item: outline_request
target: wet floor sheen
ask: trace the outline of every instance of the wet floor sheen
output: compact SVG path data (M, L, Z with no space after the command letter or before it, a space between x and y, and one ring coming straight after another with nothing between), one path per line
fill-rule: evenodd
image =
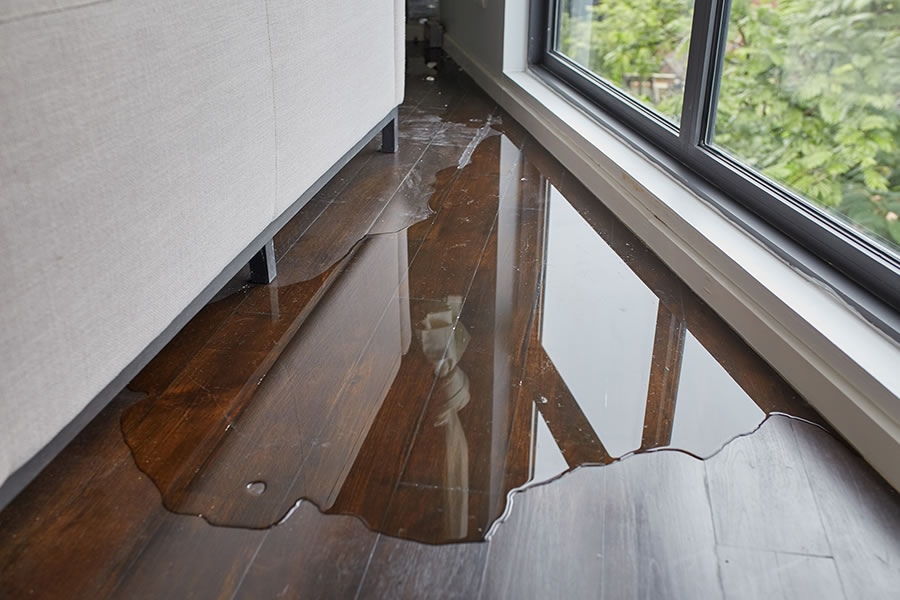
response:
M367 156L384 164L368 177L334 182L305 207L279 237L278 277L270 286L238 287L212 304L128 387L144 395L122 415L122 431L140 469L155 482L169 511L202 516L213 525L265 529L281 522L301 498L311 500L324 512L358 516L372 529L396 537L431 543L481 541L506 508L509 492L588 464L606 464L631 454L669 448L707 459L736 437L755 431L769 414L782 413L818 422L816 414L602 205L542 150L497 114L464 104L439 121L411 113L399 154ZM386 198L380 189L397 189Z

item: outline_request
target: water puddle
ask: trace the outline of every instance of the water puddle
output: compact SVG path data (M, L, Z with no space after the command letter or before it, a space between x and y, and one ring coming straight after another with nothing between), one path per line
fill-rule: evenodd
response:
M736 437L754 431L770 414L781 413L819 422L817 414L602 206L572 179L561 179L552 159L504 129L500 117L471 121L462 102L454 126L466 128L473 145L434 135L413 170L403 178L391 202L370 209L349 201L328 206L319 216L297 215L313 223L280 260L274 284L240 289L210 304L129 387L146 395L125 411L121 429L140 469L155 482L169 511L201 516L213 525L264 529L279 523L302 498L313 502L324 512L359 516L372 530L429 544L481 540L506 509L510 491L551 479L582 465L606 464L636 453L672 448L705 459ZM336 256L332 239L349 239L350 250ZM382 183L369 179L357 184L370 192Z

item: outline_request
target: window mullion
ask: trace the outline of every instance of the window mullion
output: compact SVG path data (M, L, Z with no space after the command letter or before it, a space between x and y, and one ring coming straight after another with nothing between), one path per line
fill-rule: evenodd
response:
M530 64L539 64L543 62L543 58L552 48L552 40L555 34L556 9L557 3L553 0L531 0L529 15L529 29L528 60Z
M725 31L730 0L696 0L694 8L685 84L680 131L680 144L684 152L691 152L700 144L705 142L714 116L715 107L714 103L718 86L718 67L724 52L724 45L719 40L725 36L719 33Z

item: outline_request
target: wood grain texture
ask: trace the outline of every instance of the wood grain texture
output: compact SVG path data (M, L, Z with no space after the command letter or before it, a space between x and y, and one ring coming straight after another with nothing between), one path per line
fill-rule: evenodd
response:
M466 600L477 597L488 548L487 543L459 544L437 546L411 543L385 536L380 536L359 592L359 599L391 598L402 599L415 599L420 598Z
M397 244L406 240L382 236L364 243L341 277L312 312L297 338L289 343L241 411L230 418L229 424L186 487L167 503L177 511L203 515L213 523L247 527L267 527L277 522L300 497L312 498L324 509L331 505L394 376L403 353L396 294L398 277ZM266 490L257 495L247 493L247 485L263 481Z
M123 410L134 398L120 397L113 401L22 494L0 513L0 578L3 594L10 598L103 598L110 593L160 525L168 516L151 481L137 470L127 447L123 443L117 424Z
M431 145L426 149L421 158L401 183L375 222L369 230L370 234L392 233L407 229L433 216L441 205L442 196L449 190L449 183L458 176L460 169L457 168L458 160L465 148Z
M634 456L606 467L579 469L548 485L533 487L516 495L510 516L499 526L492 540L481 598L528 598L551 597L580 598L721 598L709 505L705 495L703 464L678 452Z
M459 203L461 194L460 187L474 176L465 174L457 179L434 220L409 269L409 297L440 300L452 296L465 296L486 243L493 228L498 202L496 194L476 196L477 207ZM486 180L487 184L497 188L497 181L486 178L480 178ZM474 162L469 167L481 165Z
M825 600L839 600L845 598L833 558L792 554L719 545L717 551L726 600L752 600L762 598L774 600L785 600L799 598L813 598Z
M823 526L789 418L769 418L753 435L736 439L706 463L709 491L718 542L729 546L824 556L831 556L831 548Z
M671 311L662 301L658 308L655 337L651 364L641 449L664 447L670 445L674 420L678 387L685 342L685 324L682 316Z
M153 536L133 562L109 597L123 599L190 598L208 598L231 599L240 584L246 568L267 532L233 528L214 527L198 518L168 514ZM184 560L182 556L192 556L190 561ZM173 554L173 548L179 548L178 554Z
M857 455L846 446L827 433L796 421L793 428L824 527L825 532L831 544L834 559L848 598L895 598L900 588L900 496Z
M234 598L252 600L267 598L301 598L306 599L353 598L363 577L377 534L370 532L358 519L351 517L322 515L311 502L302 502L284 523L268 531L252 562L247 568Z
M370 159L364 172L359 174L345 186L317 220L313 222L293 247L293 254L303 270L296 275L297 280L305 280L316 276L330 267L348 253L351 249L369 230L376 221L395 192L424 153L426 145L407 142L401 139L399 152L391 154L377 153Z
M436 376L432 359L419 344L413 343L405 354L390 388L335 501L329 510L334 513L359 515L374 530L382 526L393 491L399 482L411 444L435 384ZM413 323L418 323L428 314L445 309L445 304L437 301L410 300L410 311ZM443 354L445 346L435 349L436 353Z

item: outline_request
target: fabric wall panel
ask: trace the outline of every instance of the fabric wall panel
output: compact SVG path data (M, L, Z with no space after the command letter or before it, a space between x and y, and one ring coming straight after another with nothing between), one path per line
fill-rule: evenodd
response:
M0 24L22 19L29 18L47 13L64 11L100 1L109 1L107 0L0 0Z
M395 15L394 13L395 25L395 104L398 105L402 103L404 99L405 87L405 63L406 51L405 47L406 41L405 37L406 33L406 11L405 0L395 0Z
M0 23L0 268L7 281L0 288L0 412L0 482L31 457L87 405L92 398L144 349L273 218L275 193L275 129L265 3L256 0L135 2L110 0Z
M289 206L323 173L342 156L397 104L396 77L396 45L395 0L347 0L339 2L298 2L294 0L268 0L273 58L278 154L278 190L275 212L279 213Z

